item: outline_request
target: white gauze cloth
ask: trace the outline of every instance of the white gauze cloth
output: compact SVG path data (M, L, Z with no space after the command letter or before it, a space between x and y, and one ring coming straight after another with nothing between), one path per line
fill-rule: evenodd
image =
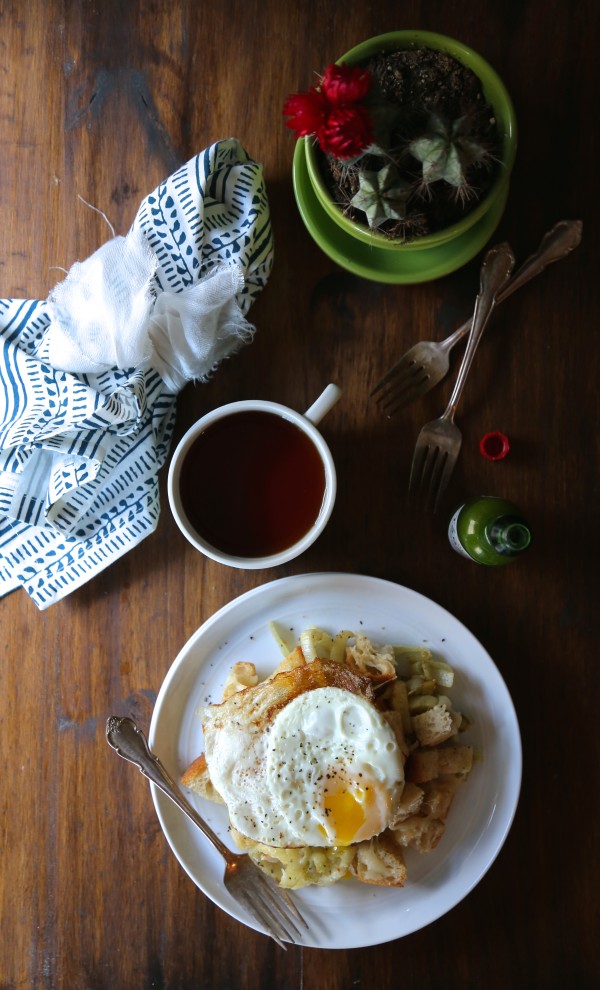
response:
M163 290L156 295L154 284L158 261L142 229L134 226L126 237L114 237L84 262L74 264L66 277L51 293L47 303L51 321L48 333L48 359L54 368L75 373L98 373L114 368L139 367L149 363L158 370L169 388L178 392L188 380L206 378L217 364L241 343L251 338L253 329L244 317L237 299L244 286L244 274L236 262L218 263L196 282L178 292Z
M216 143L181 167L142 202L128 235L111 238L84 262L76 263L45 301L0 299L0 596L23 585L39 608L46 608L83 584L156 529L159 511L157 475L168 454L174 421L176 394L188 380L206 380L222 360L251 339L254 331L245 314L269 277L274 256L269 211L261 165L251 160L237 140L231 139Z

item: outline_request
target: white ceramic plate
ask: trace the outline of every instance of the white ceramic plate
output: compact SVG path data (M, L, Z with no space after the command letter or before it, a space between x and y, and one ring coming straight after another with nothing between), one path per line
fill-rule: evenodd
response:
M433 922L456 905L479 882L501 849L514 817L520 789L522 759L519 729L513 703L500 673L482 646L456 618L432 601L404 587L376 578L349 574L319 573L281 579L251 590L217 612L190 638L172 665L158 695L149 733L151 746L175 779L203 749L202 733L196 709L207 702L220 702L223 683L232 664L240 659L255 662L260 677L268 675L282 657L267 624L273 619L296 635L313 623L334 633L343 628L362 631L376 642L426 646L455 667L456 677L451 694L456 706L471 717L474 723L462 740L472 743L482 756L453 803L441 843L431 854L406 853L408 880L403 889L376 887L349 880L325 888L309 887L294 894L311 927L303 942L304 946L345 949L378 944L402 937ZM219 854L167 797L152 785L153 798L161 826L175 855L195 884L217 905L244 924L257 928L222 886L223 864ZM225 808L192 795L192 800L203 817L232 849Z

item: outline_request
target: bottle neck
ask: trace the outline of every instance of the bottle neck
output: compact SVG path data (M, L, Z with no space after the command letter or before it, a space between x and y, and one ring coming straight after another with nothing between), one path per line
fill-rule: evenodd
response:
M508 516L496 518L486 528L486 534L495 551L499 553L514 556L526 549L531 541L531 533L527 525L521 520Z

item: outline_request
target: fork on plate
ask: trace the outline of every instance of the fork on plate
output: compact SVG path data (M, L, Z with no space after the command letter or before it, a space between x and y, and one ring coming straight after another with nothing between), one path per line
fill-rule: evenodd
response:
M510 246L505 242L487 251L480 273L480 289L476 300L469 337L456 382L447 407L441 417L424 425L418 436L413 456L409 481L409 495L419 494L425 507L431 502L435 511L451 477L461 448L462 436L460 429L454 424L454 417L476 350L495 304L497 295L510 276L515 260Z
M225 861L224 886L237 901L282 948L286 948L284 940L294 944L296 938L302 934L301 927L308 930L308 926L288 892L278 887L274 880L263 872L246 854L235 854L228 848L197 813L181 792L156 755L151 752L142 730L128 717L110 716L107 721L106 730L107 743L122 757L138 766L140 772L156 785L180 808L214 845Z
M377 383L370 394L389 418L403 407L424 395L446 376L450 366L449 355L453 347L467 334L471 327L471 318L442 342L425 341L417 343L407 351ZM498 294L496 302L501 302L541 272L551 263L563 258L580 244L582 233L582 221L563 220L559 222L545 234L536 251L529 256Z

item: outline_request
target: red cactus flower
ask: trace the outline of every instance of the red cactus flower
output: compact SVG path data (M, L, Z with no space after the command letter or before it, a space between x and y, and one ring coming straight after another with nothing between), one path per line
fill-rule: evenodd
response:
M333 108L329 114L321 133L316 134L322 149L325 153L329 152L339 159L349 159L356 158L373 143L374 137L372 121L366 108L360 105Z
M336 106L343 106L352 105L363 99L369 91L371 84L371 76L368 70L358 66L354 67L341 63L340 65L332 64L325 70L320 83L321 90L327 98L328 102Z
M368 70L343 64L328 66L321 79L319 89L311 88L306 92L293 94L286 99L282 113L289 118L285 125L295 131L297 138L313 134L323 151L341 159L357 158L374 141L374 130L371 118L366 108L361 103L371 87L371 77Z
M283 114L291 118L285 122L287 127L295 131L297 137L320 133L325 123L328 107L327 101L323 93L311 88L307 92L293 94L286 99L283 108Z

